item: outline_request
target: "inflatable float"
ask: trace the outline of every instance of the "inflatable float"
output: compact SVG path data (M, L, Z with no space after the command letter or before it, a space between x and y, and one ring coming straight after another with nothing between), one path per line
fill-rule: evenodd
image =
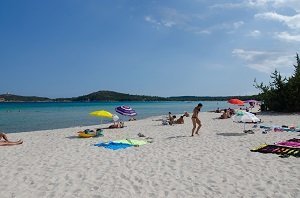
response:
M101 129L97 129L96 132L92 130L88 129L85 129L87 130L76 132L78 133L78 137L83 138L87 138L96 137L103 136L103 130Z

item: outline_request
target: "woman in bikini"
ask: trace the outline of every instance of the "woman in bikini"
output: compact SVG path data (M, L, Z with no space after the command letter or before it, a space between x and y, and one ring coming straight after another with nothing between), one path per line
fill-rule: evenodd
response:
M0 146L5 146L16 145L21 144L24 142L21 140L19 140L15 142L13 141L9 141L6 135L6 134L0 132ZM1 139L4 139L4 141L1 141Z
M191 117L193 125L192 134L191 136L194 136L194 132L196 134L200 134L198 132L202 125L201 126L201 122L199 118L198 119L198 115L203 105L200 103L194 108L192 117ZM196 132L195 131L197 124L198 126Z

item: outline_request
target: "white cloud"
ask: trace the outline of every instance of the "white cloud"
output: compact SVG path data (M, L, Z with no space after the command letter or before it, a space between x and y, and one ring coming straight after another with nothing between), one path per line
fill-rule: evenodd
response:
M260 9L264 9L271 10L279 8L290 8L294 10L299 13L300 11L300 5L299 0L244 0L238 3L227 3L215 4L209 7L212 8L231 9L245 8Z
M248 36L255 37L259 37L261 34L262 33L258 30L255 30L251 31L248 35Z
M175 9L171 8L163 8L165 9L160 9L160 11L156 18L155 18L151 16L145 16L145 21L149 22L157 27L176 28L181 29L188 32L192 32L198 34L210 34L214 31L221 30L229 30L232 32L238 29L245 24L244 21L239 21L231 22L229 23L225 22L221 24L216 24L210 27L201 27L201 23L198 22L204 19L202 15L190 13L187 14L181 13Z
M278 14L275 12L265 12L267 13L256 14L255 16L256 18L260 18L269 20L273 20L281 22L286 25L290 28L293 29L300 30L300 14L297 14L293 16L287 16Z
M168 28L172 28L171 27L176 25L176 22L175 22L168 20L164 20L158 21L152 17L150 16L146 16L145 18L145 22L146 21L156 26L156 27L163 26Z
M280 39L291 42L296 41L300 42L300 34L296 35L291 35L290 33L286 32L282 32L278 33L275 33L275 36Z
M145 21L146 21L155 25L159 25L157 26L162 25L160 23L150 16L145 16Z
M237 29L243 25L244 25L244 22L242 21L237 21L239 22L234 22L233 25L234 28Z
M176 9L166 8L165 9L161 9L160 14L157 18L157 19L152 18L154 17L146 16L144 20L155 25L156 26L161 26L169 28L177 26L175 27L177 27L181 28L187 25L189 20L189 17L190 16L179 13Z
M211 34L211 31L206 30L202 30L202 31L197 32L200 34Z
M229 9L238 8L245 7L245 4L243 3L225 3L221 4L215 4L209 7L213 9L216 8L223 8L221 9L225 8Z
M233 33L242 26L244 25L244 22L242 21L237 21L235 22L227 23L217 24L210 27L208 27L205 29L201 31L198 31L199 34L199 32L206 33L211 33L215 31L222 30L228 30L230 31L226 33Z
M276 8L286 7L291 8L297 12L298 14L300 11L300 4L299 0L270 0L271 3L272 1L272 6Z
M283 41L292 42L300 42L300 14L296 14L292 16L287 16L279 14L275 12L268 12L266 13L256 14L255 17L258 18L262 19L271 20L277 21L282 23L288 27L290 31L286 30L286 31L279 32L275 32L274 35L274 37L279 39Z
M233 55L236 56L245 61L245 62L248 67L258 71L261 72L269 74L273 72L274 72L275 69L292 67L290 66L293 65L294 57L292 56L277 52L257 51L249 51L242 49L234 49L232 52Z
M225 3L215 4L211 6L210 7L210 8L227 9L231 9L248 8L264 8L268 6L268 3L271 1L265 0L243 0L243 1L236 3Z

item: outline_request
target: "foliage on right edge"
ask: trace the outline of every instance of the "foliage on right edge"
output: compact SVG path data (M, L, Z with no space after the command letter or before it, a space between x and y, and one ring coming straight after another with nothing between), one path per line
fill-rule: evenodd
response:
M300 61L299 56L300 55L296 54L296 65L294 65L295 70L292 76L288 78L282 77L280 73L276 69L270 76L273 81L268 84L270 85L265 85L262 83L258 84L255 79L255 87L261 91L259 97L264 103L263 105L265 110L268 110L282 112L300 112Z

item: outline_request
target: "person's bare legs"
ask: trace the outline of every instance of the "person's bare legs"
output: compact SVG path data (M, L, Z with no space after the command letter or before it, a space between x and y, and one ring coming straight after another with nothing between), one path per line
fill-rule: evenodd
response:
M194 132L196 128L196 118L192 118L193 127L192 130L192 135L190 136L194 136Z
M4 142L2 142L4 141L0 142L0 146L9 146L22 144L24 142L21 140L19 140L15 142L8 141Z
M198 124L198 126L195 134L199 135L199 133L198 133L202 125L201 124L201 120L200 122L199 118L197 118L195 119L197 124Z
M8 138L7 138L6 134L2 133L0 133L0 140L3 138L5 141L9 142Z

